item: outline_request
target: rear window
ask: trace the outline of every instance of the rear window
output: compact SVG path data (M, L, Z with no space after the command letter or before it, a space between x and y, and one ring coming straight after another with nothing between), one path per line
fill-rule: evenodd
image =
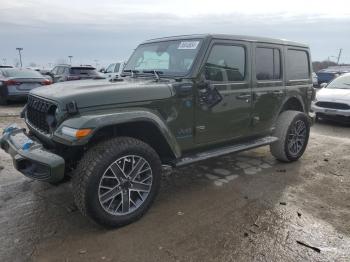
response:
M70 74L77 75L98 75L97 71L93 68L76 68L72 67L71 69L70 67Z
M3 75L7 77L25 78L43 78L43 76L38 72L34 70L24 69L3 69Z
M288 80L294 80L309 79L310 77L309 60L308 55L306 51L299 50L289 49L287 53L287 76Z

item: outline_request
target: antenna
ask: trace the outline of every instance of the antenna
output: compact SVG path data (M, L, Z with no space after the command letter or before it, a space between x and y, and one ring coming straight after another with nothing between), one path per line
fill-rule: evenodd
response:
M340 47L339 52L337 59L337 63L339 66L339 62L341 57L342 51L342 47L341 49Z

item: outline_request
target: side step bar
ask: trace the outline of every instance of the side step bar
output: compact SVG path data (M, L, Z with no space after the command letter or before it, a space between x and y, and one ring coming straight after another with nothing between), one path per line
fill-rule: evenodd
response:
M218 149L210 150L181 158L177 161L175 162L175 166L177 167L186 165L211 158L220 156L232 153L235 153L255 148L262 146L268 145L278 140L278 137L269 136L267 137L260 138L246 143L236 144L235 145L222 147Z

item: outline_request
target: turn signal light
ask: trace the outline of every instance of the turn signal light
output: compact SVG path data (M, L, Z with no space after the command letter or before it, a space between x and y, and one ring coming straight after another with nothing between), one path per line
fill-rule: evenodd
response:
M64 126L61 131L65 135L79 139L81 139L91 134L92 130L93 129L77 129Z
M90 134L92 130L90 129L81 129L77 130L76 134L76 138L80 139L85 137L89 135Z

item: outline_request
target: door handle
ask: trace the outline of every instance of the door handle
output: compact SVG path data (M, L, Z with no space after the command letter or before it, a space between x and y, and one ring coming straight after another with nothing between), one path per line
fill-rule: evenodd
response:
M241 94L235 97L238 99L241 100L246 100L251 98L251 94Z
M273 91L273 94L275 94L279 96L283 95L285 93L281 90L277 90Z

